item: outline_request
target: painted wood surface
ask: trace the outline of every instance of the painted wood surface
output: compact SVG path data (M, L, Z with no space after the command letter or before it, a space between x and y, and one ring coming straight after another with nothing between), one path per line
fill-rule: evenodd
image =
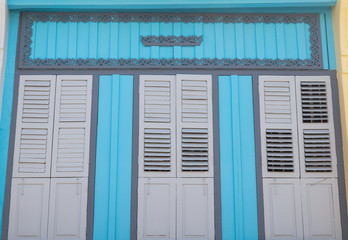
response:
M124 58L143 58L147 59L152 58L217 58L286 59L311 59L309 24L302 23L275 23L258 23L254 24L234 23L130 23L99 23L91 22L85 23L35 22L33 26L32 49L30 57L34 59L39 58L63 59L68 58L113 58L117 59ZM204 36L201 46L170 47L156 46L146 47L141 43L140 37L150 35L178 36L182 35L187 36L191 35Z
M131 195L131 174L132 152L132 126L133 92L133 77L126 75L114 75L110 76L100 76L97 136L96 176L95 181L94 234L94 239L109 239L107 240L122 239L126 240L130 238Z
M251 76L219 76L219 96L220 140L220 166L221 180L222 238L227 240L231 239L248 239L253 240L258 238L257 207L256 177L255 162L255 154L252 88L252 80Z
M258 8L281 7L315 7L332 6L336 4L336 0L269 0L265 1L255 0L221 0L217 3L210 0L171 0L164 2L160 0L150 0L145 3L141 0L131 0L127 1L117 0L101 0L96 3L95 0L87 0L83 1L79 0L52 0L48 1L42 0L8 0L9 9L17 9L21 8L32 9L37 9L50 7L64 9L68 8L81 9L156 9L190 9L199 7L211 9L212 8Z
M5 74L3 94L3 105L1 110L2 112L0 122L0 230L2 227L2 223L3 209L6 177L7 162L9 142L12 104L14 77L15 62L16 52L16 46L17 36L19 21L19 12L13 10L10 14L9 33L8 37L9 37L7 49L7 54ZM1 230L0 232L0 239L1 237Z

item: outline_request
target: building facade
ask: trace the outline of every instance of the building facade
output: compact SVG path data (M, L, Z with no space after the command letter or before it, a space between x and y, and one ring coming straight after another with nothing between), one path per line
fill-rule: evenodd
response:
M335 48L331 8L336 1L323 0L254 2L228 1L219 3L186 1L165 4L155 1L143 4L135 0L126 3L105 0L97 4L92 2L56 1L52 2L9 0L9 27L0 136L2 165L0 174L1 206L1 239L319 239L344 239L348 237L347 207L339 98L341 82L337 80Z

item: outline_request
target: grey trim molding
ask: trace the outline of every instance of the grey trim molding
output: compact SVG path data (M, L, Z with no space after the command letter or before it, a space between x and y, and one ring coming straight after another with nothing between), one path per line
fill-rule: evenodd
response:
M22 14L22 20L20 40L20 49L18 68L62 68L66 69L91 68L188 68L192 67L199 68L213 68L236 69L240 68L257 69L322 69L322 56L320 26L320 21L319 14L182 14L162 13L158 14L154 13L50 13L26 12ZM131 22L158 22L169 23L173 22L190 23L243 23L247 24L256 23L305 23L309 25L311 49L311 58L303 59L274 59L228 58L195 58L191 59L187 58L151 58L147 59L143 58L86 58L71 58L59 59L47 58L43 59L39 58L34 59L30 58L34 22L122 22L126 23Z
M184 35L178 36L162 36L164 35L157 36L151 35L149 36L141 36L141 42L142 42L144 46L200 46L202 42L203 38L203 36L202 35L198 36L182 36Z

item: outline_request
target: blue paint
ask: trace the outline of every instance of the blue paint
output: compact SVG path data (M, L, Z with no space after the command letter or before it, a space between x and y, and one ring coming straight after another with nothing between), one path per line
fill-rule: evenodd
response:
M43 0L8 0L7 2L10 9L19 9L23 8L30 9L43 9L47 8L66 9L93 9L91 10L100 9L115 9L119 10L126 9L169 9L173 10L192 9L221 9L232 8L236 9L241 8L272 8L277 7L281 8L298 7L329 7L336 4L336 0L220 0L216 2L209 0L169 0L165 1L159 0L150 0L145 2L142 0L130 0L126 1L118 0L100 0L97 2L94 0L49 0L51 1Z
M7 163L8 155L9 139L10 131L11 115L12 107L13 89L14 83L15 61L16 52L17 36L19 21L19 12L15 11L11 11L10 16L8 40L7 51L7 56L4 82L2 108L0 123L0 240L1 238L2 220L3 212L4 196L6 177Z
M132 119L133 97L133 77L128 75L113 75L111 76L101 76L99 86L98 126L97 131L96 175L95 182L94 234L94 239L114 240L119 239L125 240L130 238L131 176L132 148Z
M128 23L95 23L91 22L87 23L54 23L50 22L44 23L39 22L32 26L34 31L31 58L111 58L184 58L222 58L226 57L233 58L256 58L285 59L289 58L296 59L311 58L309 25L304 23L292 24L279 23L275 24L269 24L259 23L255 24L231 23ZM154 35L178 35L203 35L203 40L201 46L189 47L161 47L157 46L145 47L141 42L141 36ZM52 29L57 29L55 33Z
M255 157L254 129L253 114L252 80L251 76L219 76L219 91L220 147L221 191L222 225L222 239L227 240L241 239L252 240L258 239L257 206L256 176Z
M333 27L332 14L331 10L330 10L326 12L325 16L326 28L326 32L328 48L328 52L329 68L331 70L336 70L336 58L335 51L334 32Z

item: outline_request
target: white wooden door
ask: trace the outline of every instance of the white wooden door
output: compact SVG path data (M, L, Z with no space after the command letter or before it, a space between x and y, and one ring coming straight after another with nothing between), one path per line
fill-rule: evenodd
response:
M301 179L301 187L303 210L304 232L304 237L309 240L322 239L342 239L341 228L338 193L337 179Z
M48 216L49 202L49 190L50 178L12 178L11 197L10 214L8 235L8 239L14 240L21 239L32 239L43 240L47 239Z
M214 209L213 178L178 178L177 181L177 239L194 239L207 240L214 239Z
M303 239L302 217L301 210L300 179L279 179L271 178L269 179L263 179L264 208L265 226L265 231L266 239L286 239L288 240Z
M176 240L176 225L175 221L176 217L176 199L175 178L140 178L138 185L138 224L138 239L165 239Z
M86 238L86 222L87 200L87 178L51 178L50 199L48 237L53 240L58 239L69 239L74 240Z

